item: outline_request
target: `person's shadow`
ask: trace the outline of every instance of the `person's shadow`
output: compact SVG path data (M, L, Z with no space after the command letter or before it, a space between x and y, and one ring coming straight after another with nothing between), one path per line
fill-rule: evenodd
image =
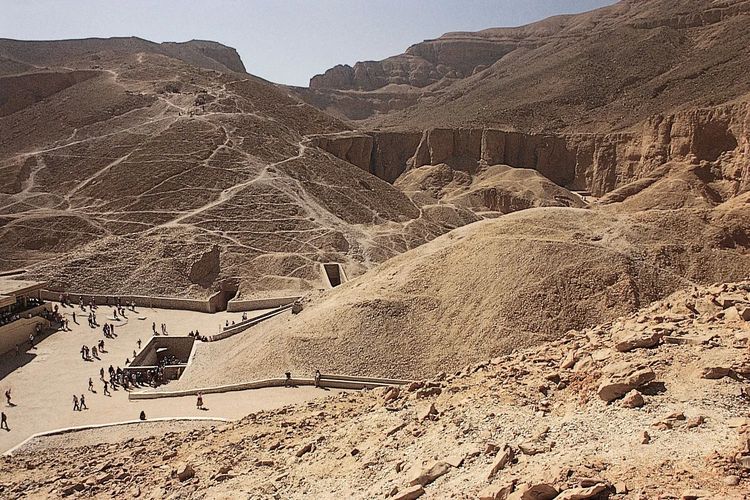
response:
M8 402L7 405L9 407L16 407L17 405L17 404L12 402Z

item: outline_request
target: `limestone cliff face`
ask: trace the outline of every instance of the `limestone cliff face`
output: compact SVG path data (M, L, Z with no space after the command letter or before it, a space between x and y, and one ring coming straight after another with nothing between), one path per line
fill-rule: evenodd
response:
M460 79L469 76L493 64L507 54L521 47L528 48L536 47L540 42L534 38L508 36L512 30L491 36L485 33L450 33L434 40L427 40L409 47L405 53L379 61L371 61L357 62L353 67L348 65L338 65L328 70L323 74L312 77L309 85L311 89L361 90L374 90L393 84L424 88L444 78Z
M750 105L743 103L668 115L656 115L631 132L602 134L569 134L565 135L533 134L493 129L432 129L421 132L394 132L350 133L334 136L321 136L315 139L315 145L392 183L406 170L426 165L448 164L454 169L472 172L484 165L502 164L536 170L557 184L571 189L589 190L595 195L601 195L627 183L647 176L658 166L675 159L689 159L710 164L713 175L734 182L736 194L750 189Z

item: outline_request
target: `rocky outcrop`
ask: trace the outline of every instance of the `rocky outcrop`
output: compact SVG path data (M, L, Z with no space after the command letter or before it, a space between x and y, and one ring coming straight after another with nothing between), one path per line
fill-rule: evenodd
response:
M750 105L736 104L669 115L655 115L634 132L602 134L536 134L494 129L429 129L420 134L412 132L377 132L331 136L316 139L316 144L336 156L351 162L391 183L407 169L444 163L457 170L474 172L482 165L502 164L536 170L560 186L576 190L589 190L595 195L601 195L626 184L649 176L658 166L675 159L706 163L711 176L729 181L734 195L750 189ZM367 149L370 144L372 149L368 165Z
M369 61L357 62L354 66L338 65L321 74L312 77L309 85L311 89L361 90L367 91L379 89L388 85L407 85L419 88L424 88L443 79L458 79L470 76L485 69L516 49L528 49L535 48L548 41L547 35L552 34L549 30L522 29L497 29L474 33L468 32L448 33L437 39L423 41L408 48L405 53L379 61Z
M406 53L380 61L357 62L353 67L348 65L338 65L328 70L323 74L312 77L309 84L311 89L357 90L371 91L390 85L407 85L419 88L424 88L445 78L456 79L472 75L477 68L485 68L518 47L517 43L478 39L444 40L425 41L410 47Z

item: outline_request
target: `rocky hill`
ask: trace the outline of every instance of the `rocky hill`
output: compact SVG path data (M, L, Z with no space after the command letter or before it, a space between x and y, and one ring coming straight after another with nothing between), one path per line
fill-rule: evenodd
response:
M352 277L375 264L478 217L467 209L446 207L442 212L423 213L408 197L388 183L315 147L307 137L346 130L348 126L288 95L271 84L247 74L233 50L211 42L158 44L130 38L52 42L0 41L0 56L14 62L0 79L0 259L0 270L27 269L28 276L50 281L52 287L92 293L204 297L220 289L247 295L297 295L323 286L321 263L331 261L346 264Z
M311 373L315 370L353 375L418 378L456 369L468 363L511 352L521 346L538 345L561 338L567 330L585 328L634 311L682 287L724 279L739 279L750 275L748 223L750 216L749 194L710 209L692 208L614 213L608 208L535 208L467 225L393 258L352 281L320 295L309 296L302 313L276 317L253 328L248 335L239 335L221 342L199 345L192 363L177 385L182 388L241 383L277 375L286 371ZM223 370L214 369L221 362Z
M392 498L571 499L625 498L745 499L750 486L750 358L747 353L750 334L750 281L688 288L632 314L588 329L568 331L564 338L538 347L470 364L403 387L334 396L320 402L249 415L240 422L112 443L100 443L92 436L63 440L40 440L10 458L1 459L0 493L6 496L60 496L166 498L234 498L239 494L253 498L324 498L334 494L351 498Z
M473 33L452 33L414 45L403 54L379 61L357 63L354 67L339 66L311 79L310 90L302 92L310 102L351 119L366 119L369 127L403 128L466 127L507 127L524 132L611 132L640 124L653 115L714 106L745 98L750 90L750 80L743 68L748 64L748 33L745 28L750 12L748 0L655 0L649 1L623 0L614 5L583 14L555 17L518 28L495 28Z
M746 0L626 1L579 15L559 16L516 28L495 28L473 33L452 33L411 46L405 53L377 62L361 62L352 67L337 67L312 79L309 89L292 89L303 99L357 127L358 132L317 141L322 148L391 182L411 168L445 163L455 170L469 171L496 164L536 170L560 186L600 196L634 182L659 177L662 166L670 162L700 165L708 182L733 183L731 196L747 191L750 165L750 77L745 70L750 61L746 48L750 42L750 3Z

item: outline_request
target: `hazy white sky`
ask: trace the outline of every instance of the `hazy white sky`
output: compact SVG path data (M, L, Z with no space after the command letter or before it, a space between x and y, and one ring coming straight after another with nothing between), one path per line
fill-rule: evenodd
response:
M236 48L249 72L275 82L306 86L311 76L337 64L351 64L361 60L377 60L402 52L410 45L426 39L435 38L448 31L474 31L490 27L516 26L557 14L580 12L615 3L611 0L260 0L0 0L0 37L31 40L44 40L92 37L135 36L158 42L197 39L213 40Z

